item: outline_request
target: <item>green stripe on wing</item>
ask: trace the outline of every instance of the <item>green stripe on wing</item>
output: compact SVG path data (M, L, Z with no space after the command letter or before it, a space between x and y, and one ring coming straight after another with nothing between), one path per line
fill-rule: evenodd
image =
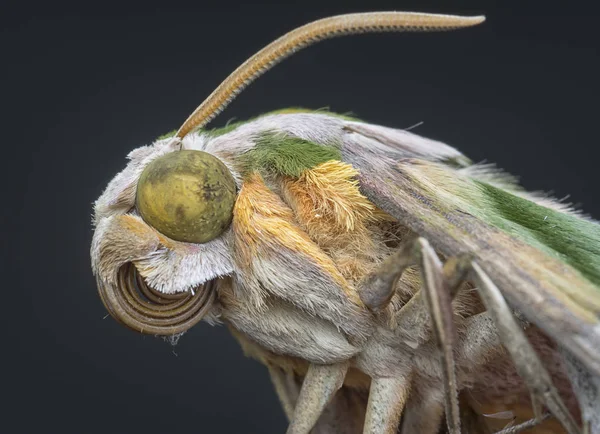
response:
M482 195L477 195L477 203L471 203L470 212L492 225L567 263L579 271L600 289L600 225L584 218L545 207L484 182L474 181L475 185L480 191Z

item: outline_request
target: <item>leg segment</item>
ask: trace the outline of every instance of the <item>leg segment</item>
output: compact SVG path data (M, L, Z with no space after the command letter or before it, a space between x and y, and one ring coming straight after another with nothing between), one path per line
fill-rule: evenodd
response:
M333 397L335 393L342 385L348 368L348 362L332 365L320 365L312 364L309 368L304 380L287 434L308 434L319 418L325 407Z
M517 323L510 308L509 308L500 291L477 263L471 262L472 277L476 284L480 295L488 312L494 321L500 339L514 361L517 371L528 387L531 392L534 408L539 407L540 403L544 404L561 423L570 434L575 434L580 432L579 428L564 404L554 385L548 372L524 334L521 328ZM536 411L536 419L541 419L541 411Z
M565 349L562 349L563 355L565 360L568 374L570 378L575 392L577 396L582 413L582 418L584 425L584 432L587 434L600 434L600 377L594 375L580 362Z
M373 273L369 275L361 282L359 292L360 297L364 304L374 312L378 312L384 309L389 303L395 292L396 285L398 281L405 269L417 263L418 257L418 251L416 251L416 239L412 239L403 244L399 249L383 261L377 270Z
M514 426L503 429L494 433L495 434L516 434L529 429L536 426L540 423L547 419L550 415L546 413L538 417L529 420Z
M295 406L299 396L300 388L297 384L292 374L287 373L277 366L269 366L268 368L271 380L288 421L291 421L293 416Z
M580 432L579 428L564 404L552 382L551 377L532 347L498 289L476 262L467 258L457 259L451 258L443 269L437 256L426 240L419 238L408 241L395 253L386 259L379 270L366 278L361 284L360 295L363 302L373 311L381 313L386 308L395 292L397 281L408 266L420 264L423 280L423 288L399 313L406 311L403 319L407 324L399 324L399 329L414 330L416 325L427 327L426 320L430 315L442 362L446 403L446 416L449 432L453 434L460 432L460 419L458 403L453 347L455 333L452 318L451 298L468 273L476 285L501 343L505 346L512 358L519 374L523 379L532 393L532 403L536 412L536 420L540 421L542 417L542 403L554 415L567 430L571 434ZM427 307L428 314L420 311ZM425 303L417 303L421 297Z
M416 238L408 242L395 253L386 259L379 270L366 278L361 284L360 295L363 302L371 309L377 312L386 307L394 293L396 284L402 273L406 268L416 263L420 265L423 281L423 288L420 293L426 305L416 304L418 299L410 303L410 308L416 310L405 318L429 319L421 313L429 312L441 357L445 394L446 419L450 434L460 434L460 421L457 385L453 349L455 333L451 301L451 295L444 274L444 270L438 257L425 238ZM464 269L457 265L454 269L462 271ZM454 281L454 287L459 285Z
M372 380L371 384L363 433L366 434L391 434L396 433L400 417L407 398L410 382L410 378L377 378Z
M326 407L313 428L310 434L360 434L364 425L366 406L366 395L351 388L343 387L334 394L332 399ZM295 375L276 366L272 365L268 367L271 379L288 420L292 421L295 407L300 393L301 382Z
M426 240L419 239L421 254L421 263L423 279L423 289L424 299L427 305L433 321L433 329L440 352L444 379L446 417L449 433L454 434L460 434L460 419L458 397L458 385L456 379L456 371L453 352L454 341L456 334L454 327L451 299L443 274L442 265L437 255Z

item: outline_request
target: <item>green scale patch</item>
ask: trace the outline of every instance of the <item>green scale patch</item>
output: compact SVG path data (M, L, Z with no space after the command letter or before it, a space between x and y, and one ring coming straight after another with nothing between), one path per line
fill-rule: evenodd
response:
M254 148L241 156L241 161L245 171L255 171L279 174L295 177L300 176L303 171L330 160L341 160L341 151L333 146L320 145L298 138L279 133L266 133L258 139Z

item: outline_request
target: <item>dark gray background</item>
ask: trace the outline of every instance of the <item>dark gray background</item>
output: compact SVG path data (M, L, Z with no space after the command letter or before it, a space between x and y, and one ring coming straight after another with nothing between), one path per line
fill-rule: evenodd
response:
M600 217L600 204L597 200L599 61L598 53L600 29L593 2L376 1L285 5L239 5L226 1L183 7L171 2L5 2L0 13L4 22L1 29L3 126L2 154L2 290L1 315L4 334L1 353L3 404L0 431L10 433L102 433L283 432L286 424L264 368L244 356L224 327L196 326L174 348L161 340L129 332L108 317L97 295L89 264L92 204L112 177L124 166L127 152L176 127L225 76L259 48L294 27L325 15L368 10L405 10L488 15L488 23L478 28L445 34L368 35L328 41L296 54L250 87L213 124L217 125L287 106L325 107L341 112L351 111L366 120L401 128L425 121L415 132L451 143L477 161L486 159L520 176L526 188L552 190L560 197L567 195L595 217Z

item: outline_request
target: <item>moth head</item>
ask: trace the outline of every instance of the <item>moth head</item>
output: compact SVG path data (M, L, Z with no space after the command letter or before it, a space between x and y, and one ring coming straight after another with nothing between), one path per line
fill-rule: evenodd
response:
M111 180L105 191L95 203L95 230L91 248L92 264L101 297L109 312L119 321L139 332L162 335L170 335L183 332L206 316L213 318L218 308L214 303L217 279L232 274L233 267L230 247L231 223L237 187L234 176L226 164L216 156L199 150L180 150L182 143L168 139L156 141L152 146L138 148L129 154L129 162L125 169Z

